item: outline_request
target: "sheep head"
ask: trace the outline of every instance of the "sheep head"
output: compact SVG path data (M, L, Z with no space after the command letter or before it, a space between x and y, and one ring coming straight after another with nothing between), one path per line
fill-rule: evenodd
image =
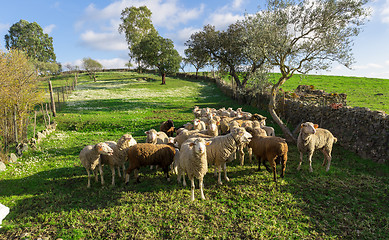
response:
M146 136L146 143L152 143L156 141L157 135L157 131L154 129L150 129L150 130L145 132Z
M113 151L106 143L102 142L97 144L96 143L95 147L98 153L104 155L113 155Z
M246 143L251 141L252 135L245 130L244 128L240 127L236 128L234 128L231 132L231 133L235 140L239 143Z
M194 141L189 144L194 150L197 153L201 154L206 152L206 144L204 139L202 138L196 138Z
M300 131L306 134L315 134L316 132L316 128L317 130L318 126L317 124L313 124L312 122L306 122L301 124L301 128Z

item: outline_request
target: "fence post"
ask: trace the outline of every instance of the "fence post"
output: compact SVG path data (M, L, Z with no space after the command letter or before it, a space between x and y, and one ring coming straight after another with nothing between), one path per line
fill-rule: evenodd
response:
M56 110L54 98L53 94L53 90L51 81L50 80L48 81L49 83L50 99L51 101L51 107L53 115L53 117L56 117Z

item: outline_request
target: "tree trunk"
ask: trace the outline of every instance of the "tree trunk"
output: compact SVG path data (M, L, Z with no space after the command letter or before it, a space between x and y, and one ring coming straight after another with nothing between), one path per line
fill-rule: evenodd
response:
M96 80L96 76L94 71L93 74L93 76L94 82L98 82Z
M237 86L237 88L244 88L244 84L243 86L239 78L239 77L236 73L234 69L233 68L230 72L231 75L235 81Z
M52 84L50 80L48 81L49 83L50 99L51 101L51 108L53 115L53 117L56 117L56 110L53 92Z
M277 83L273 86L271 92L271 96L269 104L269 112L271 115L273 119L280 127L283 132L287 142L291 142L295 143L297 142L295 138L293 136L291 132L283 122L278 116L275 110L276 108L276 98L279 88L288 78L286 77L281 77Z
M162 83L160 84L165 85L166 84L165 79L166 74L164 73L160 74L162 75Z
M196 77L194 78L198 79L198 68L196 68Z

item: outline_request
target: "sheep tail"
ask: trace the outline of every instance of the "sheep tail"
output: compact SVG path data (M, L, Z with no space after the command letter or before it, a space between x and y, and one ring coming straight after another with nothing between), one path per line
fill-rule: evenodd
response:
M336 143L338 139L335 137L334 138L334 143Z

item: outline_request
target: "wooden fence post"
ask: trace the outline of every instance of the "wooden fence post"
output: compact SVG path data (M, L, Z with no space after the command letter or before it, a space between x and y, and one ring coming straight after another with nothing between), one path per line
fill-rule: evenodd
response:
M48 81L49 83L50 99L51 101L51 108L53 115L53 117L56 117L56 110L54 98L53 94L53 90L51 81L50 80Z

